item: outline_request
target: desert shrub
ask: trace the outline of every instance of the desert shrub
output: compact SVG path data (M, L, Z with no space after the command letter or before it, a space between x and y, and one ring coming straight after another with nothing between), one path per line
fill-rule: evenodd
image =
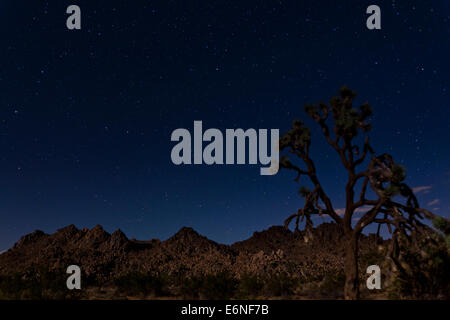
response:
M192 277L188 277L179 280L180 294L181 294L183 298L195 299L199 298L199 296L200 290L204 281L204 277L198 277L194 276Z
M340 270L331 271L326 274L323 280L320 284L318 289L320 297L330 299L335 299L342 298L345 284L345 276L344 272L341 268Z
M271 297L281 297L279 296L286 297L292 295L298 283L295 278L288 276L285 272L280 274L275 274L268 276L264 279L264 295Z
M383 251L379 251L377 248L363 254L360 254L358 263L359 262L360 269L364 275L365 273L366 275L366 268L371 265L382 265L385 260L385 254L387 254Z
M120 293L133 296L147 295L160 296L166 294L167 277L163 275L155 275L144 273L135 272L120 276L114 281Z
M426 238L419 239L415 244L408 245L404 242L401 243L402 249L402 256L398 259L399 263L391 284L388 289L389 298L394 299L435 299L437 298L450 299L450 261L449 248L442 236L436 234Z
M221 272L216 274L193 276L184 278L179 285L180 294L185 298L195 299L199 298L206 299L221 299L223 300L232 298L236 292L238 282L233 276L226 272Z
M0 299L27 300L58 299L76 299L80 298L81 294L79 291L71 291L67 289L65 275L56 272L52 272L45 268L31 268L24 274L17 274L9 276L0 277Z
M18 274L11 276L4 276L0 278L0 299L5 300L15 300L20 299L23 292L27 289L20 275Z
M251 274L243 274L238 280L228 273L222 272L214 275L199 276L195 276L183 279L179 284L179 289L180 295L184 298L188 298L195 299L199 298L208 299L220 299L225 300L233 298L242 299L254 299L264 295L268 297L287 297L293 294L299 283L298 279L290 277L286 274L279 274L263 277Z
M254 299L261 295L264 287L264 283L258 276L250 274L244 274L240 278L236 294L236 298L241 299Z
M215 299L224 300L232 298L235 295L237 287L237 281L233 276L226 272L221 272L214 275L208 275L203 278L199 292L201 297L207 299Z

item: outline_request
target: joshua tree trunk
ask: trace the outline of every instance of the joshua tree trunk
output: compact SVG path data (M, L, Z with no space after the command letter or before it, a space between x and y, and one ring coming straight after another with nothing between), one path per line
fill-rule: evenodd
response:
M345 281L344 296L346 300L352 300L359 299L359 288L358 265L358 251L359 233L352 232L346 236L345 260L344 264L345 272Z

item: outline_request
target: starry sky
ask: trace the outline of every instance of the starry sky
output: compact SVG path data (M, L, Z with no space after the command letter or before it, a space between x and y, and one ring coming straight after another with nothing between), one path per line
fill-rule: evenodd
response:
M449 142L450 109L450 2L446 0L396 1L131 1L42 1L6 0L0 4L1 61L0 68L0 251L9 248L23 235L37 229L50 233L71 223L80 228L101 224L109 233L120 228L132 239L166 239L183 226L189 226L216 242L229 243L247 238L255 231L279 224L303 204L291 172L280 171L276 176L259 176L259 165L223 166L174 166L170 159L172 131L179 127L193 130L193 120L202 120L204 128L279 128L281 133L288 130L294 118L303 119L313 130L312 156L316 163L321 181L337 208L343 207L345 173L313 123L306 118L301 106L331 98L343 84L358 92L357 103L369 102L374 107L372 144L377 153L388 152L408 169L407 183L415 188L421 205L449 218L450 154ZM72 4L80 5L82 30L69 31L66 27L66 7ZM372 4L380 5L382 30L366 29L366 7Z

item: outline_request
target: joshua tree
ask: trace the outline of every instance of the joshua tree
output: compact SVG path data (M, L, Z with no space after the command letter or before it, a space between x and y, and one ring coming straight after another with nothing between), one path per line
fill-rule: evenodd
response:
M285 224L286 228L295 218L296 230L299 226L299 222L305 219L305 228L310 231L313 226L311 215L329 215L343 230L345 242L345 284L344 295L346 299L359 299L358 266L358 244L360 236L365 227L371 224L378 224L378 236L382 225L386 225L394 240L398 234L408 238L414 237L416 234L425 232L430 229L420 221L425 218L434 219L434 214L420 207L412 190L404 181L406 176L405 169L394 161L389 154L376 155L370 144L367 134L371 128L369 117L373 114L371 106L365 102L359 109L354 108L353 103L356 93L345 87L340 90L339 96L333 97L329 104L305 105L304 110L319 126L329 146L337 152L341 163L348 176L345 188L346 201L344 212L337 211L319 179L315 165L310 155L311 133L301 120L294 120L292 129L280 138L280 150L286 150L296 158L296 163L286 156L281 157L281 167L295 171L297 175L295 179L297 182L305 177L313 187L311 191L304 186L301 187L299 193L305 198L304 207L286 219ZM365 212L357 222L352 224L354 212Z

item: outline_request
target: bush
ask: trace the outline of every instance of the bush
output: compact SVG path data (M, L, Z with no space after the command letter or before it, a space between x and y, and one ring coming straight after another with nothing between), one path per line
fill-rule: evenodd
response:
M5 276L0 278L0 299L27 300L58 299L77 299L81 297L81 293L78 291L71 291L67 289L65 274L56 272L51 272L45 268L31 268L24 274L17 274L10 276Z
M194 276L182 279L179 285L180 289L180 293L184 298L195 299L201 298L204 299L218 299L223 300L230 299L235 296L238 286L238 281L233 276L226 272L221 272L216 274L198 276Z
M266 296L273 297L287 297L292 295L297 285L297 281L293 278L284 273L279 274L275 274L270 276L265 279L264 284L264 292Z
M359 258L360 273L361 272L366 275L366 268L371 265L382 265L385 260L385 254L386 256L385 250L381 251L377 249L373 249L366 253L360 255Z
M337 271L327 273L319 287L320 296L329 299L334 299L343 298L343 294L345 283L345 275L343 270L335 270Z
M254 299L260 296L263 292L264 284L262 280L258 276L249 274L245 274L241 276L238 286L236 296L239 299Z
M167 278L161 275L156 275L134 272L122 276L116 279L115 283L120 293L123 293L127 295L136 296L144 295L161 296L165 294L166 292L165 288L167 283Z
M211 299L225 300L229 299L233 297L236 291L237 287L237 282L235 278L226 272L222 272L215 275L209 275L205 277L200 290L200 294L202 298Z
M392 283L388 289L389 298L396 299L408 298L417 299L435 299L437 298L450 299L450 257L448 247L443 237L439 235L434 235L429 238L418 239L417 243L409 245L401 241L402 253Z
M195 299L199 298L200 289L201 289L204 279L204 277L191 277L183 279L180 282L180 293L183 297L184 299L188 298L189 299Z

